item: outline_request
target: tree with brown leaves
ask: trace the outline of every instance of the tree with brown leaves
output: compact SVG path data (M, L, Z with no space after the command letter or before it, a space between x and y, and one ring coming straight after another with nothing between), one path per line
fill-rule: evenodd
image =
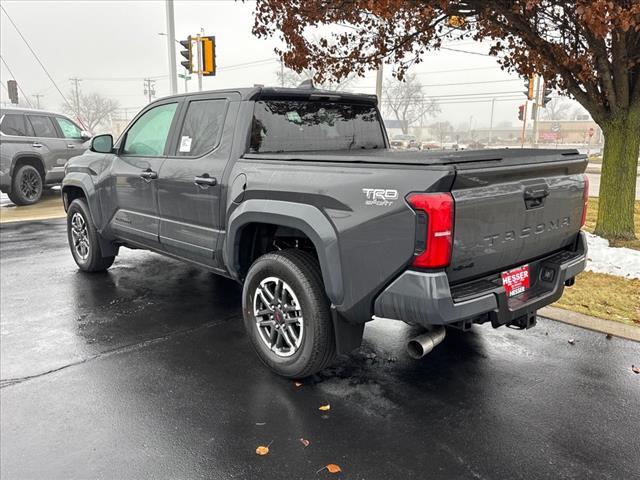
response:
M428 50L440 48L444 40L472 39L491 43L490 53L495 56L503 68L523 75L541 74L549 85L572 96L587 110L602 129L605 139L605 144L596 233L609 238L635 238L633 216L636 176L640 146L640 2L635 0L346 0L257 0L254 33L260 37L279 35L286 46L278 52L289 67L297 71L307 68L315 69L319 81L342 78L352 73L362 75L368 70L376 69L381 62L395 65L395 76L402 78L410 66L423 60Z

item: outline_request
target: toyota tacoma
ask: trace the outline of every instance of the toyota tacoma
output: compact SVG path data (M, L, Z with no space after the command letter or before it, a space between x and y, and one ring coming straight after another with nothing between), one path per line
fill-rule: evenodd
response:
M391 149L374 96L322 91L308 85L294 89L259 87L178 95L154 101L139 113L116 142L109 134L93 137L90 151L68 161L62 187L71 253L81 271L103 271L113 263L120 247L148 249L236 280L243 285L242 307L246 331L259 358L278 374L299 379L327 367L337 355L359 347L365 323L373 319L393 319L423 326L427 331L407 344L411 356L422 356L444 339L446 326L467 331L475 323L526 329L536 324L536 310L557 300L586 265L586 241L581 229L585 219L588 190L585 156L574 150L503 149L476 151L400 152Z

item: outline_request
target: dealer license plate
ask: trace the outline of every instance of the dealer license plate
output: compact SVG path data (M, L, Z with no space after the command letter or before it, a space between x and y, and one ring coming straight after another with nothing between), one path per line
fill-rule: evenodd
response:
M508 297L512 297L521 294L530 287L529 265L525 265L502 273L501 275L504 288Z

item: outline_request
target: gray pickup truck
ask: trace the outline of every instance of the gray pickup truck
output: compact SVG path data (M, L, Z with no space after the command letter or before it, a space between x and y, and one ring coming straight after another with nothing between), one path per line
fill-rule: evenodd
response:
M12 108L8 109L0 109L0 191L6 193L15 205L30 205L40 200L44 187L59 184L64 176L64 166L71 157L82 154L86 149L85 144L91 137L90 133L81 129L75 122L68 117L60 114L39 110Z
M528 328L536 323L536 310L557 300L586 264L586 241L580 230L584 222L587 198L586 157L573 150L495 150L452 152L391 152L375 96L329 92L308 88L287 89L260 87L179 95L155 101L139 113L115 144L110 134L94 137L90 151L68 162L62 188L71 252L80 269L89 272L105 270L112 264L120 246L147 249L185 261L243 283L243 323L260 360L280 375L299 379L325 368L337 355L359 347L365 323L373 319L391 319L424 326L428 332L409 341L408 352L418 358L444 339L445 326L466 330L476 323Z

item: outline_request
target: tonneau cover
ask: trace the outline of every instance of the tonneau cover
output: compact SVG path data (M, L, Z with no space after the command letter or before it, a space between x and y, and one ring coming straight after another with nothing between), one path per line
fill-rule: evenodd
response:
M469 150L463 151L401 151L386 149L376 149L345 151L314 151L270 153L247 153L242 158L261 160L300 161L351 163L391 164L408 165L444 165L461 164L477 162L498 162L505 165L530 164L581 159L586 158L574 149L508 149Z

